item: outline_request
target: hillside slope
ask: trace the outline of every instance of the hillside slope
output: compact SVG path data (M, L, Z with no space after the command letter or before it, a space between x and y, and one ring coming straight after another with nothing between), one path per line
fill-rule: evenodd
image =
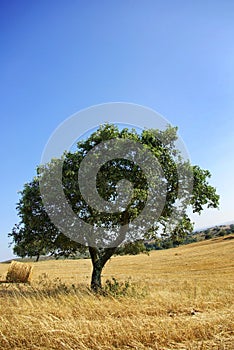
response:
M104 270L103 279L111 279L112 275L119 281L125 281L131 275L129 290L127 295L116 298L105 296L95 296L85 288L90 279L91 265L90 260L47 261L34 264L34 272L32 286L21 287L0 285L0 309L1 313L0 336L0 349L57 349L66 350L74 349L93 350L132 349L147 350L154 349L201 350L216 349L233 350L234 336L233 332L234 326L233 298L234 292L234 234L167 250L151 252L149 256L143 254L136 256L119 256L112 258ZM0 273L5 274L7 264L0 264ZM61 281L52 281L59 277ZM76 288L70 286L77 283Z

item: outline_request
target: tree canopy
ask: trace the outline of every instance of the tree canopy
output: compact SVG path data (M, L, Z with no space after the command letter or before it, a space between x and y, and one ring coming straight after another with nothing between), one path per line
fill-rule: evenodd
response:
M47 254L69 256L80 250L88 248L92 260L93 268L91 284L92 289L97 290L101 288L101 272L106 263L115 252L118 247L125 242L132 242L146 238L155 237L159 234L180 237L191 231L193 227L186 211L190 207L195 212L200 213L205 206L214 208L218 206L219 198L214 187L209 184L210 171L201 169L198 165L192 166L188 160L184 159L176 144L177 138L177 128L169 127L163 131L153 129L144 130L140 133L133 129L120 129L112 124L106 124L101 126L88 137L77 143L77 149L73 152L65 152L62 159L52 159L50 163L41 165L37 168L37 176L30 182L24 185L17 208L20 221L13 229L9 235L14 245L14 252L20 256L29 256Z

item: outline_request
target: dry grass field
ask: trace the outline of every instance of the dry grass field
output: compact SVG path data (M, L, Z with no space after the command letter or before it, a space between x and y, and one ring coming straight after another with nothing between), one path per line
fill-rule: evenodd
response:
M90 281L91 265L90 260L70 260L48 261L35 263L31 286L7 284L0 284L0 349L49 349L64 350L79 349L83 350L139 349L188 349L193 350L234 349L234 316L233 312L234 290L234 236L228 236L163 251L155 251L148 255L113 257L103 272L103 282L113 276L119 281L125 281L131 276L129 291L125 296L94 296L87 287ZM0 264L0 273L3 280L8 264Z

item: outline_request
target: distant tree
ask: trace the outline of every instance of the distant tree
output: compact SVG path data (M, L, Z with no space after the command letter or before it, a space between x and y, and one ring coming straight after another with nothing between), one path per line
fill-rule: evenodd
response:
M212 237L212 233L211 229L208 229L207 231L206 229L205 236L206 241L207 239L211 239Z
M120 247L116 250L116 254L125 255L125 254L130 255L136 255L142 253L147 252L145 244L141 241L137 241L135 242L130 242L125 244L124 246Z
M142 145L143 150L149 150L157 159L163 169L162 180L166 189L166 199L160 216L156 217L155 210L148 211L146 215L142 217L141 226L141 231L142 238L148 238L156 237L160 226L160 232L178 238L184 236L192 227L190 220L186 214L187 206L191 206L194 212L200 213L205 206L217 208L219 199L215 189L207 183L211 174L206 170L202 170L198 165L194 166L184 161L176 147L177 133L177 128L168 127L165 131L153 130L144 130L140 133L127 129L119 130L117 126L107 124L102 126L85 140L78 143L76 152L66 152L62 160L53 160L48 164L39 167L37 177L31 182L25 185L21 194L21 198L17 206L20 222L13 230L11 234L14 246L14 251L22 255L26 253L30 255L43 252L68 256L77 252L81 245L65 236L51 222L47 213L56 214L59 218L64 210L61 199L56 187L50 180L61 162L63 163L62 184L64 193L74 213L85 222L96 228L106 228L106 239L111 238L116 244L104 247L93 244L88 237L86 240L93 266L91 282L91 288L95 291L102 289L101 276L102 270L106 263L116 251L119 245L123 243L133 222L143 210L148 197L147 175L154 179L159 178L157 173L144 174L137 162L138 156L132 147L124 147L125 153L123 157L110 160L100 167L96 179L96 187L99 195L111 204L115 203L118 198L119 192L118 183L125 178L132 183L133 188L131 198L124 210L117 213L101 212L90 206L83 197L77 181L78 173L82 162L90 150L107 140L130 140ZM172 213L178 210L178 198L178 190L180 183L178 176L178 166L181 173L192 171L194 183L192 192L183 208L182 217L179 228L168 232L168 224L171 220ZM56 197L56 201L45 209L38 184L42 178L47 184L47 191ZM161 186L155 186L153 197L156 205L162 191ZM110 233L113 227L118 227L120 231L119 235L112 237ZM145 228L152 219L156 220L150 229ZM67 233L70 238L73 225L72 221ZM91 184L90 175L87 173L87 185ZM131 235L140 234L132 229ZM36 249L32 248L36 245Z
M174 244L173 246L173 241L171 239L167 238L168 239L164 239L162 243L163 250L164 249L168 249L173 248Z
M227 234L227 230L221 228L218 232L218 236L225 236L223 235Z

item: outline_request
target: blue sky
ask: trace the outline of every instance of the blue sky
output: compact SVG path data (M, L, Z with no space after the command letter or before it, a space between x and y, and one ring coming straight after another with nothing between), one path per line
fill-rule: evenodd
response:
M117 101L131 102L147 106L157 111L179 128L179 132L186 145L193 163L210 170L212 174L211 184L215 186L221 197L220 210L207 210L199 217L194 217L196 228L225 222L234 219L232 206L234 194L233 178L234 168L233 154L234 144L234 4L232 0L208 1L140 1L136 0L100 1L30 1L2 0L0 4L0 41L1 45L0 66L1 169L0 236L0 260L11 257L7 234L18 221L15 207L19 197L16 192L21 190L24 183L31 180L39 163L44 146L54 129L65 119L81 109L104 102Z

